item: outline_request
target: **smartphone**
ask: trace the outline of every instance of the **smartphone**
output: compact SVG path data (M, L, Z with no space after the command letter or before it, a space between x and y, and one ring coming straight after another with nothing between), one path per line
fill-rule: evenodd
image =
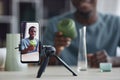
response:
M40 30L39 26L39 22L29 22L23 21L25 22L21 22L20 31L20 55L21 53L20 58L22 63L33 63L41 61L40 60L40 56L41 50L40 45L39 41L40 43L39 35L40 37L39 32L40 31L39 28Z

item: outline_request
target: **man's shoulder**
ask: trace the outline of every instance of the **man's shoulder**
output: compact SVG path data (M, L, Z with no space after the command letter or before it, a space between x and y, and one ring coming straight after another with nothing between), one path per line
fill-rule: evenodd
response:
M108 26L107 29L110 28L108 29L113 29L114 27L114 30L120 30L120 26L119 28L120 22L120 16L112 14L107 14L99 13L99 23L103 25Z
M112 14L104 13L98 13L100 18L103 20L110 20L108 21L120 20L120 16Z
M28 38L24 38L23 40L22 38L22 42L25 42L29 40Z

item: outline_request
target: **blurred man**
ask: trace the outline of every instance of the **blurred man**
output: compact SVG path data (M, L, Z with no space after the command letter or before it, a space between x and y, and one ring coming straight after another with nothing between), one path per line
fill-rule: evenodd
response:
M120 46L120 32L119 34L120 28L120 18L116 16L112 15L98 13L96 10L97 0L71 0L73 4L76 9L76 11L74 12L63 14L65 15L57 16L55 17L50 20L46 30L46 32L44 36L44 40L45 44L47 44L54 45L56 49L57 50L56 55L60 56L67 64L72 65L76 65L77 63L78 49L78 45L79 37L76 37L78 38L72 40L71 38L63 36L62 32L58 32L57 27L57 25L59 21L64 19L65 18L70 18L74 20L76 25L77 33L80 31L78 30L84 26L87 26L86 33L86 39L88 58L88 62L90 67L98 67L100 62L110 62L114 65L112 66L120 66L120 57L117 57L116 54L116 50L117 46ZM52 64L57 64L56 60L52 58L51 63Z

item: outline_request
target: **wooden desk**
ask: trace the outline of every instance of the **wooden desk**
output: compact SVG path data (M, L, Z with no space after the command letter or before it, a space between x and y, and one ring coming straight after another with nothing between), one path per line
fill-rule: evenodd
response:
M89 69L86 71L82 71L78 73L78 76L72 76L72 75L65 67L61 66L60 67L56 66L48 66L46 69L46 70L43 74L41 78L36 78L37 72L39 68L40 67L31 67L24 71L15 71L11 72L5 71L0 71L0 80L120 80L120 68L113 68L111 72L100 72L100 70L98 69ZM76 70L74 67L73 70Z

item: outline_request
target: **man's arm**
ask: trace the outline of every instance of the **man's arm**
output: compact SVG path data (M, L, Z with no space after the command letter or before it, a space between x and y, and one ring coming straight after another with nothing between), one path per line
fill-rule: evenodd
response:
M54 45L56 49L56 54L59 55L64 49L64 48L69 46L71 42L71 38L67 37L64 37L62 33L63 32L57 32L55 37L54 40Z
M111 57L109 62L111 62L114 68L115 67L120 67L120 57Z
M34 50L35 48L35 46L29 44L29 45L28 47L26 39L23 39L21 45L21 53L24 54L28 53L29 52Z
M29 46L27 47L29 48L24 48L26 49L20 51L22 52L20 53L25 54L29 52L34 50L36 48L32 45L31 45Z
M88 59L88 63L90 67L93 67L98 68L100 63L103 62L108 62L112 63L112 66L115 67L120 67L120 57L110 57L105 50L101 50L103 51L99 51L94 54L92 54L92 53L87 55Z
M43 41L45 45L53 45L56 49L56 55L58 55L59 56L62 50L63 52L64 48L65 47L69 46L69 45L71 41L71 40L72 39L63 37L62 33L61 32L57 32L57 29L55 24L58 22L55 22L56 20L53 21L50 21L48 25L49 26L45 28L47 28L45 32L45 35L42 37L44 37L44 41ZM55 59L57 58L52 57L51 59L50 57L49 64L53 65L58 64L59 64L57 60Z

